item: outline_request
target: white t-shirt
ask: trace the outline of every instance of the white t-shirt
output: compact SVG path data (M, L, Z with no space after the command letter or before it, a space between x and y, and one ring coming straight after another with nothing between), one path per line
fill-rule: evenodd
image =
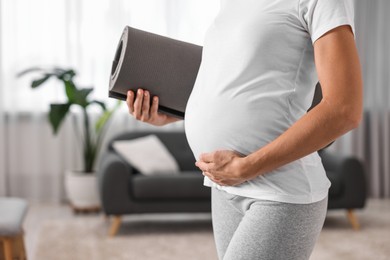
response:
M353 29L353 7L351 1L343 0L221 0L221 9L206 33L201 64L195 84L186 108L185 119L185 129L188 141L197 160L202 153L218 150L233 150L245 155L252 153L274 140L305 114L311 104L318 79L314 61L313 43L326 32L341 25L350 25ZM237 186L219 186L206 177L204 182L205 186L213 186L233 194L260 199L302 204L316 202L327 196L330 185L318 153L311 154Z

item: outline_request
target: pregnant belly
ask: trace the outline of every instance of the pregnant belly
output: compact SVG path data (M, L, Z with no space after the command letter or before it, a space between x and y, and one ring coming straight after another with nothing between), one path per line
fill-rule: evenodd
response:
M196 159L198 159L200 154L217 150L232 150L247 155L257 150L273 140L286 130L289 126L286 114L286 107L281 107L275 100L269 99L257 100L257 102L251 102L240 100L225 100L221 98L215 98L212 100L203 100L196 102L190 99L186 109L185 118L185 128L187 139Z

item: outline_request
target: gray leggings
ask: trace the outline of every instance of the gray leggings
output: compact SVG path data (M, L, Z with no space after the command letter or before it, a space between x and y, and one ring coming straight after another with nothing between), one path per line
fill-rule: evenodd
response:
M212 187L212 214L214 237L219 259L230 260L304 260L309 258L323 225L327 209L327 197L321 201L310 204L294 204L254 199L230 194L224 191Z

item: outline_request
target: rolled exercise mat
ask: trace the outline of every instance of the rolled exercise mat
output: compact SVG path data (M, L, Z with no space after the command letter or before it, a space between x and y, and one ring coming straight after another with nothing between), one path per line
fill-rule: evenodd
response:
M184 113L187 102L195 82L201 61L202 47L200 46L159 35L126 26L124 30L118 45L112 66L109 88L109 97L126 100L128 90L136 91L139 87L148 90L152 96L159 96L159 111L180 118L184 118Z

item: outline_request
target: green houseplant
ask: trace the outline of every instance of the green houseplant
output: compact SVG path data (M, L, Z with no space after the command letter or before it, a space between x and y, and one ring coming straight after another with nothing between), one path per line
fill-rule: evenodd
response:
M87 179L91 179L93 183L86 187L79 187L79 189L89 190L94 189L97 197L96 182L96 178L94 175L94 166L98 155L111 118L114 112L119 106L119 102L111 109L108 110L104 102L90 99L93 88L81 88L77 86L74 80L76 73L73 69L54 68L49 69L33 68L22 71L18 75L19 77L27 74L34 73L39 75L37 78L31 81L31 88L37 88L48 83L51 77L61 82L66 93L67 101L63 103L51 103L48 118L54 134L58 133L63 122L70 112L70 108L74 106L80 108L82 112L82 116L83 128L75 127L77 134L82 141L83 171L68 171L65 180L66 189L69 200L74 209L85 209L93 207L95 208L99 205L86 205L89 204L98 204L98 197L92 202L82 201L87 198L83 198L78 202L74 200L74 194L70 194L72 189L68 187L71 182L76 186ZM92 118L86 109L92 105L98 105L102 112L94 125L92 123ZM74 180L74 178L79 178L79 180ZM86 195L80 195L85 197Z

